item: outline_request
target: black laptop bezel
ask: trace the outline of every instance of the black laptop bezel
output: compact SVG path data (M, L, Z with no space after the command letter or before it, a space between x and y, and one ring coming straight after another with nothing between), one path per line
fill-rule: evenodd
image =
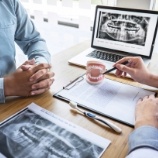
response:
M141 56L142 58L151 59L154 47L155 40L156 38L157 30L156 28L158 28L158 11L151 10L137 9L127 8L115 7L107 6L97 5L95 10L95 14L93 28L91 42L91 47L98 50L107 51L112 53L116 53L116 52L121 54L125 56ZM94 39L94 35L96 27L96 25L97 13L98 9L107 9L111 10L109 9L124 11L137 12L144 13L157 14L157 19L156 26L154 33L154 35L151 48L150 50L150 54L151 55L147 56L140 54L135 54L124 51L117 50L106 48L95 46L93 45Z

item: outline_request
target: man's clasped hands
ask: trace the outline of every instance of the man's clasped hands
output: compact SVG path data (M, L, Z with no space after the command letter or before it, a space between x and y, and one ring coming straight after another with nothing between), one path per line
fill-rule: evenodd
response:
M51 66L52 65L45 63L36 64L34 59L26 61L21 66L17 68L15 72L12 73L7 75L4 77L4 81L5 91L4 90L5 96L24 96L24 97L36 95L41 94L48 90L54 81L54 74L51 70L50 72Z

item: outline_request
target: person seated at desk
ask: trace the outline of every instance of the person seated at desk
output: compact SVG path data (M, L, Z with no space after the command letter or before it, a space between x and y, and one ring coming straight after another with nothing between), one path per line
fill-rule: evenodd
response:
M1 18L0 23L0 103L5 103L5 97L10 96L28 96L35 95L43 93L49 89L54 80L53 78L54 74L53 72L49 71L51 67L50 62L51 64L50 58L51 60L50 54L47 49L45 41L41 38L40 33L36 31L35 27L32 21L30 20L26 11L18 0L0 0L0 14ZM16 70L15 57L15 41L23 51L25 55L27 55L29 60L23 64Z
M136 121L135 122L135 128L134 130L129 137L129 153L127 157L125 158L157 158L158 156L158 99L154 95L150 95L143 98L139 100L136 106L135 117ZM126 75L127 73L130 74L133 79L138 82L151 86L156 87L158 88L158 76L153 74L149 72L143 63L143 60L139 57L125 57L117 62L114 66L117 68L116 72L116 76ZM127 65L125 65L119 64L125 61L129 61Z

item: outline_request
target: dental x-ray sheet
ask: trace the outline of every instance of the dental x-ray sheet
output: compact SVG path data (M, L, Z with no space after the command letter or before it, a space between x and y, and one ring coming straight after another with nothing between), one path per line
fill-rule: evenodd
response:
M135 123L135 106L137 102L139 99L151 94L155 94L155 92L150 91L137 87L132 86L127 84L125 84L105 78L100 84L90 84L86 81L86 77L85 76L81 76L76 79L74 83L72 80L72 84L69 84L66 86L60 91L53 96L68 101L73 101L79 104L77 105L84 108L85 108L100 114L104 116L109 117L113 119L133 127Z
M0 125L0 158L60 158L99 158L103 153L109 145L111 141L107 139L103 138L88 131L46 110L33 103L26 108L4 121Z

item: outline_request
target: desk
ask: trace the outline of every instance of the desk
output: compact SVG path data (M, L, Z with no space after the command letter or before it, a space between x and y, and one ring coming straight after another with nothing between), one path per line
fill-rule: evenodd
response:
M16 98L12 97L8 98L5 104L0 104L0 121L1 121L22 109L32 102L33 102L44 108L45 108L57 115L66 119L94 133L99 135L112 141L111 145L109 147L105 152L102 157L103 158L123 158L127 155L128 146L127 142L129 134L132 132L133 128L111 120L113 122L120 127L121 127L123 132L120 135L114 132L110 129L98 124L94 123L92 120L88 119L81 115L70 110L70 106L65 102L52 97L52 94L56 93L59 90L70 81L77 77L86 71L85 70L85 69L74 66L68 64L68 60L77 54L90 46L90 42L86 40L86 42L80 44L55 55L52 57L53 69L56 75L55 76L55 81L51 88L51 90L41 95L31 97L27 98ZM137 85L140 86L140 84L136 83L130 79L119 79L120 83L121 82ZM113 76L109 75L108 78L117 79Z

